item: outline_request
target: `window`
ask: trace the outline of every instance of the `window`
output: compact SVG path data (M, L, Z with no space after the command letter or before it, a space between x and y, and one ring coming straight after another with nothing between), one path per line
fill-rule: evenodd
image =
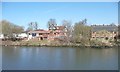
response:
M104 38L107 40L108 40L108 37Z
M39 33L39 35L42 35L42 33Z
M117 37L114 37L114 39L117 39Z
M43 40L43 37L40 37L41 40Z
M36 33L32 33L32 36L36 36Z
M116 34L116 32L113 33Z

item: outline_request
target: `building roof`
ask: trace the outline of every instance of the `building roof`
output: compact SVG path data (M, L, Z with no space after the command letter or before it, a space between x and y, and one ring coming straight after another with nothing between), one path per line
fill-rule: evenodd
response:
M62 30L55 30L54 33L64 33L64 31Z
M39 29L37 30L30 31L27 33L50 33L50 31L48 30Z
M118 26L114 25L92 25L91 27L93 32L99 31L102 30L106 30L111 32L116 31L114 32L118 31Z
M64 26L57 26L56 25L57 29L62 30L66 27Z

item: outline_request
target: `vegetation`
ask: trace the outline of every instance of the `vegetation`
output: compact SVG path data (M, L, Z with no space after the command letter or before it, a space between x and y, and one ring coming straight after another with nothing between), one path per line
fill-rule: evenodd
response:
M37 30L38 28L38 23L36 22L30 22L28 25L27 31L33 30Z
M91 32L91 28L90 27L86 25L86 19L77 23L75 23L73 33L74 42L76 43L80 43L84 45L85 44L89 44L91 36L90 34Z
M66 33L67 38L66 42L69 43L73 40L73 29L71 21L63 20L63 22L62 23L65 28L63 31Z
M13 34L17 34L23 32L24 30L25 29L21 26L16 25L5 20L4 20L0 22L1 28L2 28L0 32L3 32L1 33L7 36L12 36Z
M54 19L50 19L47 24L49 30L55 30L57 25L56 20Z
M66 40L63 41L65 42L57 41L47 41L49 40L41 41L34 41L36 42L30 41L22 41L19 43L19 40L17 43L21 44L24 45L24 44L27 45L45 45L43 44L52 45L75 45L82 46L80 45L87 46L99 46L106 45L105 42L103 42L97 39L93 40L91 40L91 27L87 25L87 19L85 19L83 20L78 22L73 25L72 26L72 22L67 20L63 20L62 22L62 26L63 26L66 28L62 31L66 33ZM16 34L20 33L24 31L24 28L21 26L19 26L5 20L4 20L0 22L1 28L2 28L1 31L4 35L11 37L12 37L13 32L15 34ZM47 25L49 29L50 30L54 31L56 28L57 24L55 19L50 19L47 24ZM32 22L28 24L28 29L27 27L28 32L30 30L37 30L38 28L38 23L36 22ZM111 33L105 30L100 30L102 31L95 32L98 33L99 35L108 34L108 35ZM114 43L110 38L109 42ZM120 40L116 42L116 44L120 43ZM113 25L115 24L110 24ZM16 42L14 43L16 44Z

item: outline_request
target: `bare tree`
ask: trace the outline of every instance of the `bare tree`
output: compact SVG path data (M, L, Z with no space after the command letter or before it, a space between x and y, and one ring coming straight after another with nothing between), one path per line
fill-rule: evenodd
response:
M35 26L34 27L36 31L38 28L38 24L39 23L35 22Z
M71 40L72 41L73 32L72 34L73 30L71 21L63 20L62 25L63 23L64 28L65 26L64 32L66 32L67 37L67 41L69 44Z
M51 30L55 30L57 25L56 20L54 19L50 19L47 24L47 25L50 31Z
M15 25L13 25L12 28L12 33L18 34L24 31L24 27Z
M32 30L37 30L38 28L38 23L36 22L30 22L28 25L27 31Z

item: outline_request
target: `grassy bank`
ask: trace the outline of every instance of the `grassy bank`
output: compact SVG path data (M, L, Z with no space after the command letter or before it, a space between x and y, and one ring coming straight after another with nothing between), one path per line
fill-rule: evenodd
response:
M33 47L31 46L36 47L44 47L42 46L47 47L78 47L91 48L89 47L94 48L110 48L114 47L112 46L98 45L85 45L73 43L68 43L70 44L56 41L52 41L45 40L41 41L2 41L0 45L5 46L26 46L30 47L28 46ZM119 45L115 45L113 46L118 46Z

